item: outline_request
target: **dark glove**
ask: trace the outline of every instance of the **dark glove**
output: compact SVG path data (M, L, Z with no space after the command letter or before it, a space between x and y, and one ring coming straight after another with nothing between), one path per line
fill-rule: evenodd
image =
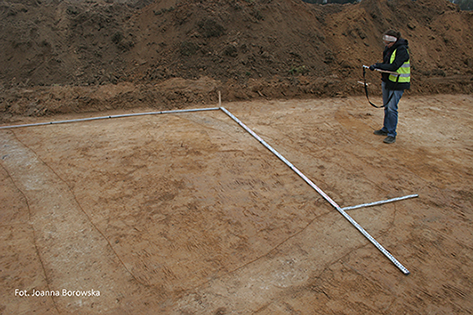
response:
M376 66L374 65L372 65L368 68L372 71L374 71L376 68Z

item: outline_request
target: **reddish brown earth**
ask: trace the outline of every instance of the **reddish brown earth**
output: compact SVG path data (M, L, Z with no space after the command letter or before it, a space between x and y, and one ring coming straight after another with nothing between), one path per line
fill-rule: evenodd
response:
M1 218L1 309L3 314L157 314L471 314L473 307L471 294L473 267L472 219L473 173L471 95L439 95L430 97L406 96L401 102L401 119L396 144L384 145L381 137L372 134L382 121L382 112L368 106L364 98L223 103L226 107L292 163L342 207L419 193L418 198L347 212L401 262L412 274L405 276L314 190L278 159L221 111L157 115L2 130L0 134ZM16 290L59 291L59 297L19 297ZM99 290L99 297L77 297L61 296L64 290ZM85 117L69 114L53 118L57 120ZM106 115L132 112L121 110L102 113ZM29 118L17 122L38 122L46 120Z
M62 113L138 107L174 108L204 102L216 102L216 90L222 91L228 101L268 98L275 99L341 97L365 93L358 81L362 79L361 65L379 62L383 46L380 36L388 28L398 29L409 42L413 75L411 95L426 95L442 93L467 94L473 92L473 13L460 10L447 0L365 0L355 5L313 5L294 0L197 1L191 0L126 1L134 7L119 2L94 0L88 1L31 0L27 1L4 1L0 6L1 51L0 58L0 111L3 122L17 115L38 116ZM372 86L373 94L379 90L377 84ZM369 80L373 81L376 75L369 72Z
M420 197L347 212L412 273L406 277L310 186L221 111L153 115L24 128L0 129L0 314L471 314L473 310L472 164L473 13L460 11L446 0L363 0L362 4L317 6L293 0L217 1L82 1L29 0L0 3L0 118L1 126L173 109L217 107L219 90L225 106L277 150L342 207L414 194ZM380 127L383 112L369 106L363 95L361 65L379 61L383 47L379 36L389 27L398 28L409 41L413 67L412 89L401 99L397 142L387 146L372 131ZM374 101L379 103L379 77L370 71L368 79ZM66 296L83 290L87 296Z

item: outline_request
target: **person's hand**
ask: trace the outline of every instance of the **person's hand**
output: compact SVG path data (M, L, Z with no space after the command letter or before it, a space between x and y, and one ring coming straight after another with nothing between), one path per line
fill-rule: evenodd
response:
M372 71L374 71L376 69L375 65L372 65L368 68Z

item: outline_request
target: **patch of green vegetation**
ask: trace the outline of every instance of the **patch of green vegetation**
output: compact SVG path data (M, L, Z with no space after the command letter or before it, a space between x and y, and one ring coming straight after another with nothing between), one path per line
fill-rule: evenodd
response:
M304 66L306 65L302 65L300 66L294 67L289 70L289 72L291 75L295 75L304 74L308 73L309 71L308 67Z

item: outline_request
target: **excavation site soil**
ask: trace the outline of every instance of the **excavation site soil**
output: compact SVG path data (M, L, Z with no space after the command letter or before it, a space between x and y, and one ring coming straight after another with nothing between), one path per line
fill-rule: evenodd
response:
M473 13L461 11L447 1L369 0L347 5L312 5L294 0L234 1L5 1L0 4L3 51L0 56L0 314L427 314L473 314L473 139ZM364 94L361 66L379 61L383 46L379 38L388 27L398 28L409 41L412 58L412 88L401 98L397 142L387 145L373 131L381 127L384 111L370 106ZM372 102L380 104L379 74L368 72L366 78ZM349 207L387 201L353 209Z

